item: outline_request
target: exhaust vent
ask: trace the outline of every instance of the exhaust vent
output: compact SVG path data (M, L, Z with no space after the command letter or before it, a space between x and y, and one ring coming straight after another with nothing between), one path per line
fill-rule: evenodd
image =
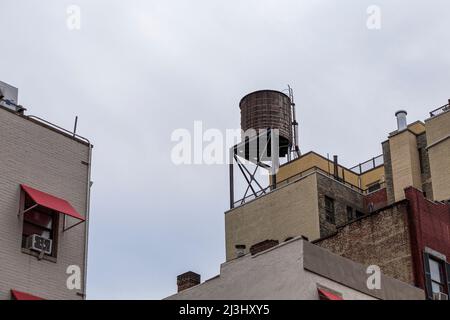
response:
M407 129L407 112L404 110L400 110L395 113L397 120L398 131L402 131L406 129Z

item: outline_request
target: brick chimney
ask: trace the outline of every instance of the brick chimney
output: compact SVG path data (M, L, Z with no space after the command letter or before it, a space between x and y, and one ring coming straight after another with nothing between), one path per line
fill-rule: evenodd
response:
M258 253L269 249L279 244L279 241L277 240L265 240L263 241L258 243L250 247L250 251L251 255L254 255Z
M177 276L177 280L178 292L180 292L187 289L197 285L200 284L201 280L201 276L194 272L191 271L187 272Z

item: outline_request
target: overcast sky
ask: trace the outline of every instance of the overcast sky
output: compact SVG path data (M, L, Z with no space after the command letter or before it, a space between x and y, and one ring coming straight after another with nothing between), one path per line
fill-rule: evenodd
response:
M245 94L258 89L284 89L290 83L296 98L300 128L300 147L303 152L314 150L322 154L338 154L342 163L351 166L381 153L381 143L395 127L395 110L407 109L409 121L424 120L432 109L445 104L450 96L450 4L448 0L410 1L380 0L376 1L272 0L173 1L51 0L0 0L0 79L19 88L19 101L28 111L69 129L73 127L74 116L79 115L78 133L89 138L94 144L92 203L89 256L88 295L89 299L159 299L176 292L176 275L189 270L201 273L203 280L216 275L225 257L224 230L224 212L228 206L228 170L226 165L174 165L171 160L171 133L178 128L193 130L194 120L202 120L205 128L239 128L239 100ZM70 30L67 26L67 7L73 4L81 8L81 30ZM381 8L381 30L367 29L367 8L374 4Z

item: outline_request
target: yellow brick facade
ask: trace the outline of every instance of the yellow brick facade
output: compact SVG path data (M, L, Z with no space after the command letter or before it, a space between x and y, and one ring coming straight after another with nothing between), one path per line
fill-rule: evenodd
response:
M399 201L405 198L404 191L405 187L413 186L422 191L422 185L420 167L419 153L417 147L416 135L411 130L407 130L394 134L389 138L391 158L392 168L392 174L394 190L394 197L395 201Z
M295 182L280 188L247 204L228 211L225 215L226 237L226 257L227 261L235 258L235 245L246 245L247 253L251 246L267 239L277 240L283 243L287 238L303 235L307 237L311 240L318 239L320 235L317 183L316 172Z
M426 121L427 143L432 181L433 195L435 200L446 200L450 199L450 110L435 117L431 118Z

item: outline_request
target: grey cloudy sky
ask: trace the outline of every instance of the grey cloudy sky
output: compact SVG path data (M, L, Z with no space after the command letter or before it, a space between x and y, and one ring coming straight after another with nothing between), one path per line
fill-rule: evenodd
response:
M275 0L122 1L100 0L0 0L0 79L19 88L19 102L28 108L28 113L38 115L67 128L72 128L74 117L79 116L78 133L93 140L94 157L88 290L89 298L160 299L176 291L175 275L191 269L202 274L203 280L216 275L224 258L224 212L228 205L228 171L225 165L174 166L171 161L171 132L178 128L192 129L194 120L202 120L206 128L239 128L238 102L243 95L257 89L285 89L288 83L292 86L297 100L301 150L340 155L343 164L352 165L382 153L380 144L395 127L394 112L400 108L408 110L408 120L425 119L432 108L445 104L450 96L450 3L446 0L413 1L379 0L375 1ZM81 31L70 31L66 25L66 9L72 3L81 7ZM379 5L382 13L382 30L368 30L366 8L373 4Z

